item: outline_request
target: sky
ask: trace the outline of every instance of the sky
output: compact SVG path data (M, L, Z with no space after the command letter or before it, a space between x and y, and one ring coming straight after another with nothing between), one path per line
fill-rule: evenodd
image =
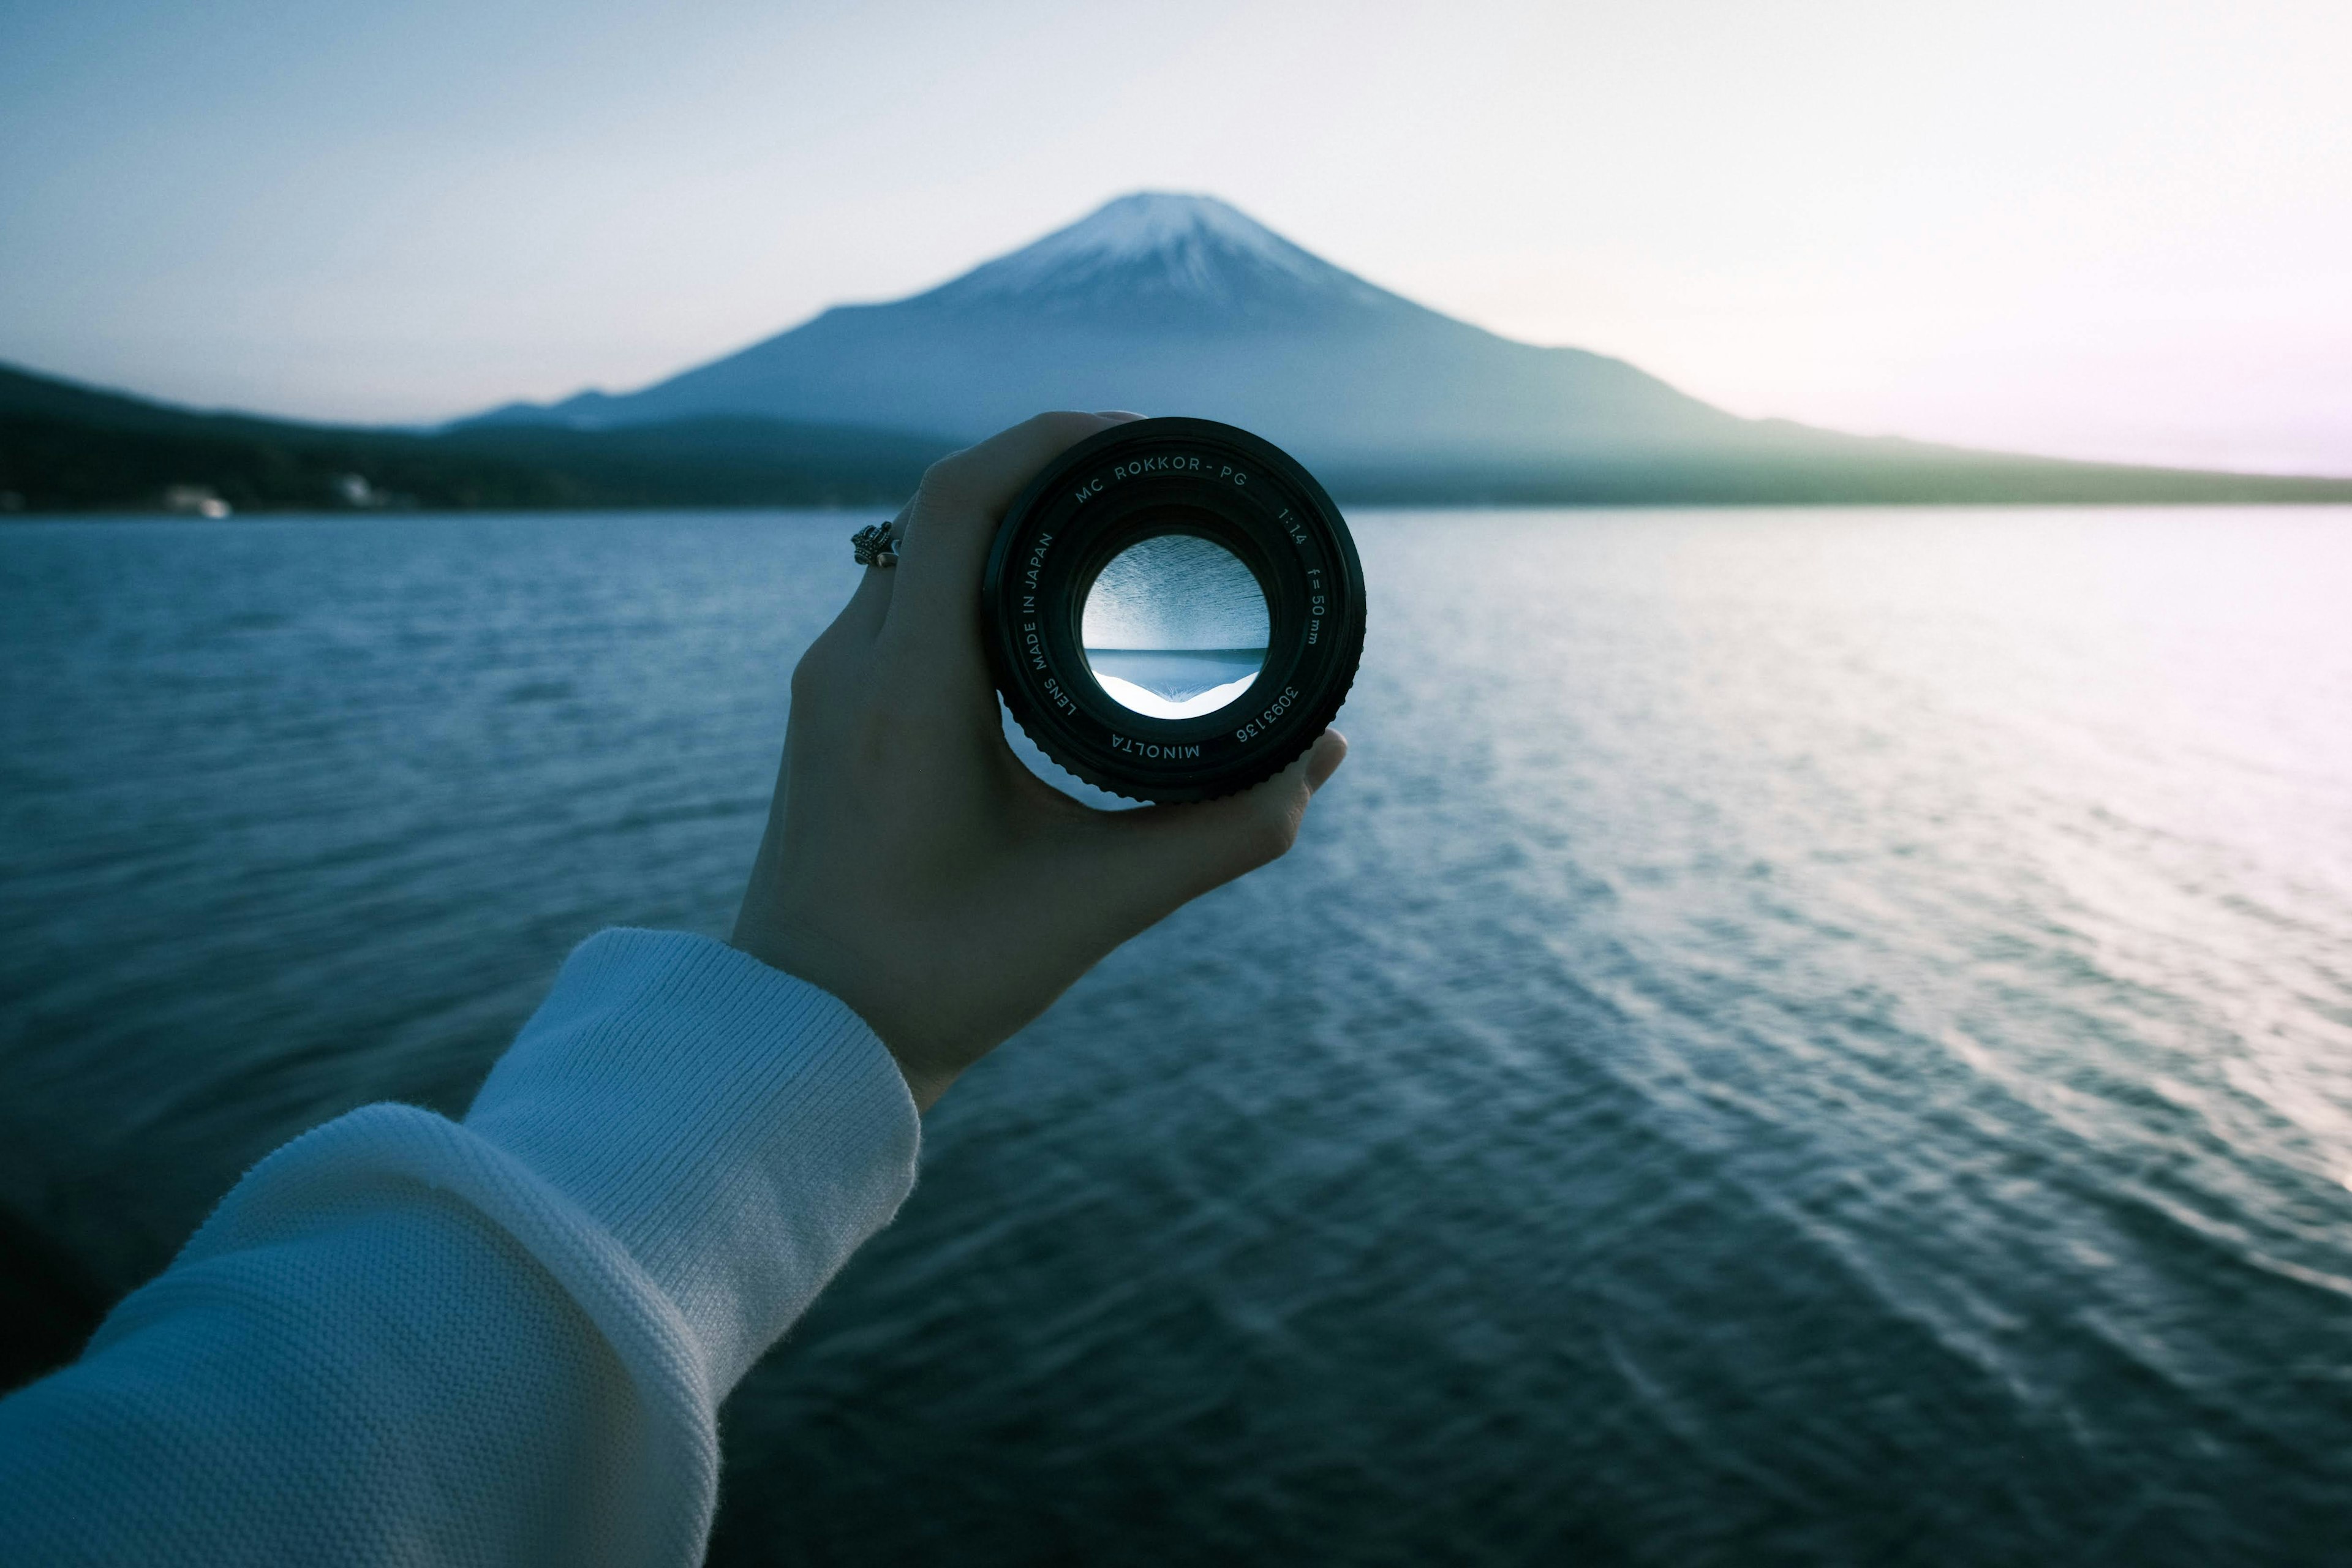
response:
M365 422L433 421L513 399L635 387L798 322L830 304L914 293L1138 188L1210 192L1372 281L1510 337L1620 355L1733 412L2017 450L2253 469L2352 474L2352 7L2342 0L1927 4L1613 0L1600 4L918 5L320 4L220 0L205 6L0 0L0 361L202 405Z

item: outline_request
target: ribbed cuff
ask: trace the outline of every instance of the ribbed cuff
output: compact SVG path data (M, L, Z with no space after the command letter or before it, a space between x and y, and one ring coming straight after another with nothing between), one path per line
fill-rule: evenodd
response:
M914 1184L920 1123L902 1076L883 1045L854 1012L825 992L705 937L618 929L592 937L570 956L549 996L492 1072L465 1120L470 1130L519 1159L607 1227L675 1303L704 1349L712 1391L723 1394L800 1314L854 1249L890 1219Z

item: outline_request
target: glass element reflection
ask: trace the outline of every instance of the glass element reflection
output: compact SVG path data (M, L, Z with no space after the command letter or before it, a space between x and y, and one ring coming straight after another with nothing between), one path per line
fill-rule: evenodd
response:
M1167 534L1143 540L1113 558L1095 580L1082 611L1081 639L1091 672L1107 694L1132 711L1156 718L1181 719L1210 713L1235 700L1253 681L1265 662L1269 629L1267 605L1255 577L1237 557L1209 540L1189 534Z

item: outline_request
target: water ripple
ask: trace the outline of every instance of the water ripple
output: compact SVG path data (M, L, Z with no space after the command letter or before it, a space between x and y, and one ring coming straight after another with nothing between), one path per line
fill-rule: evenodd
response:
M1904 1563L2335 1561L2352 1482L2352 513L1838 511L1363 517L1377 633L1344 720L1356 750L1290 860L1200 902L1118 954L942 1104L916 1197L731 1401L718 1561ZM11 525L0 549L0 1203L67 1247L60 1292L119 1291L153 1269L245 1163L304 1124L373 1097L457 1108L573 940L609 921L722 928L758 835L793 659L851 584L838 517L646 517Z

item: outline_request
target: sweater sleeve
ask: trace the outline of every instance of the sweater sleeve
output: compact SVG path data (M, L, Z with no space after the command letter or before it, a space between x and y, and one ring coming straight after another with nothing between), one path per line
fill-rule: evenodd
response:
M298 1138L248 1172L163 1273L115 1308L79 1362L0 1402L0 1563L692 1563L700 1561L716 1498L718 1403L863 1240L889 1220L913 1184L919 1122L898 1070L871 1030L833 996L711 941L676 933L614 931L578 948L460 1124L408 1106L370 1105Z

